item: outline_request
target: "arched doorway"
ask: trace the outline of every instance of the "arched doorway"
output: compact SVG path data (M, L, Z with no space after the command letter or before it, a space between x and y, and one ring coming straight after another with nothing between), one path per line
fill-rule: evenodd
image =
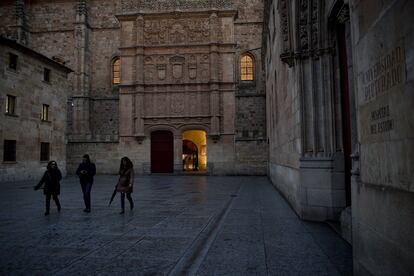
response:
M186 171L198 171L199 169L198 152L198 148L196 144L189 140L183 140L182 155L183 153L183 170Z
M161 131L155 131L151 133L151 173L173 173L173 134L169 131L159 130Z
M183 140L182 151L183 171L206 171L207 167L207 147L206 143L207 141L206 136L206 132L202 130L189 130L184 132L183 133Z

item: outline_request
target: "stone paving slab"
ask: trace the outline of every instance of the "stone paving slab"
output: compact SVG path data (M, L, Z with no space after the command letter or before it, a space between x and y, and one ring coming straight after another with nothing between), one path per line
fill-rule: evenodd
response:
M58 213L52 200L51 216L44 216L44 197L42 193L33 191L34 182L1 183L0 206L0 275L352 275L351 247L325 224L300 221L288 204L273 187L266 177L155 176L137 177L133 195L135 210L127 210L124 215L119 215L120 199L118 194L109 208L108 204L117 176L97 176L92 190L92 213L83 213L83 203L80 185L75 177L68 177L62 181L61 196L62 211Z

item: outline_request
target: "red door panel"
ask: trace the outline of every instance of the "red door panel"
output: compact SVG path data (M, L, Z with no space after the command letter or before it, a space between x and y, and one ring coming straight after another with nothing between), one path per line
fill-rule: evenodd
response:
M151 173L173 173L173 134L168 131L156 131L151 133Z

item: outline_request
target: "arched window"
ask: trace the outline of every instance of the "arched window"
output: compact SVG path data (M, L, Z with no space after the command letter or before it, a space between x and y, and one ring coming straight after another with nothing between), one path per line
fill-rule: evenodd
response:
M117 57L113 59L112 66L112 83L115 85L120 84L121 74L121 68L120 59L121 58Z
M248 54L244 54L241 56L240 67L240 77L241 81L253 81L254 79L254 61L252 56Z

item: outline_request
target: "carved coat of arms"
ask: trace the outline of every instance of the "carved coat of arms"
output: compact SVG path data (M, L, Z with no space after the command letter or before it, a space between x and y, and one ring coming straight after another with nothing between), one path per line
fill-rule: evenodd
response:
M181 56L174 56L170 58L170 62L172 66L172 74L173 78L178 79L182 78L183 74L183 65L185 62L185 58Z
M197 76L197 68L196 64L189 64L188 70L189 78L191 79L195 79Z
M159 64L157 65L158 79L160 80L164 80L166 77L166 65L164 64Z

